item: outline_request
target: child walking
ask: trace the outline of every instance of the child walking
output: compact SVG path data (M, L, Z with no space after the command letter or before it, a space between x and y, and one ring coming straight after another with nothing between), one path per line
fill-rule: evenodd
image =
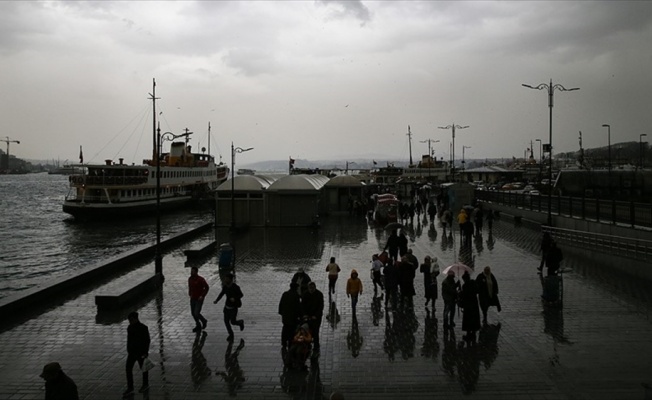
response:
M356 311L356 307L359 295L362 294L363 288L362 282L358 277L358 273L354 268L351 273L351 277L348 279L346 288L347 296L351 298L352 312L355 317Z

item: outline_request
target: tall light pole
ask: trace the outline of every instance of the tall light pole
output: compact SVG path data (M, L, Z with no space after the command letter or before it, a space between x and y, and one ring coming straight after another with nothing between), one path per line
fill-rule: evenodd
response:
M639 151L640 165L640 169L643 170L643 154L642 137L647 136L647 134L640 134L639 137Z
M548 142L549 150L549 174L548 209L548 213L547 220L548 226L552 226L552 216L551 212L552 194L552 112L554 100L554 90L565 91L572 91L579 90L579 88L572 88L568 89L558 83L553 85L552 78L549 84L545 84L543 83L536 86L532 86L527 84L522 84L522 86L532 89L542 90L544 89L548 91L549 105L549 144Z
M455 179L454 177L455 175L455 158L454 154L455 150L455 133L456 129L465 129L470 127L468 126L462 126L454 124L450 125L448 125L444 127L437 127L440 129L451 129L452 131L452 162L451 175L451 179L454 183Z
M464 146L463 144L463 153L462 168L464 173L465 171L465 149L469 148L470 150L471 146Z
M234 202L234 171L235 159L236 153L241 153L253 150L253 147L247 148L235 147L232 141L231 148L231 231L234 232L235 230L235 225Z

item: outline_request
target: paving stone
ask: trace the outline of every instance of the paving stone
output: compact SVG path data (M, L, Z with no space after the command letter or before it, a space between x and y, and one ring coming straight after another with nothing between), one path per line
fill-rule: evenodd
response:
M371 255L384 247L388 233L349 216L326 218L321 229L279 228L253 230L236 239L237 281L245 294L239 316L247 322L244 332L235 329L235 343L229 347L222 319L222 303L214 306L220 283L215 256L200 262L200 273L212 285L203 312L209 321L205 337L194 335L187 294L188 270L182 248L164 255L165 282L159 295L146 298L136 307L143 322L149 326L152 342L150 355L156 366L151 372L149 397L138 394L133 398L172 399L210 399L232 396L248 399L321 399L338 389L349 399L409 399L456 398L505 399L642 399L645 393L640 383L652 381L651 310L649 287L569 256L562 264L573 271L564 274L564 300L562 310L545 307L540 300L541 282L535 270L539 263L539 233L506 221L496 221L491 236L486 229L482 238L474 241L471 258L459 249L459 235L445 236L442 227L418 226L410 228L409 242L420 261L426 255L436 255L442 268L460 259L472 260L478 273L489 264L498 279L503 312L489 311L490 327L482 331L478 345L469 347L463 344L460 317L453 334L444 334L441 322L444 303L438 298L435 311L424 308L422 275L417 272L415 306L409 313L386 309L380 292L375 296L369 274ZM57 360L76 382L82 399L118 399L125 388L124 366L126 359L126 312L109 318L97 316L93 297L111 287L120 287L154 272L151 263L107 282L96 284L85 293L0 330L0 399L44 399L44 383L38 376L44 364ZM330 307L327 300L321 331L321 357L304 371L286 370L281 361L279 300L295 271L302 266L329 300L325 266L333 255L342 269ZM355 324L345 290L346 280L353 268L358 270L364 286ZM203 237L183 248L196 248L211 238ZM133 370L136 387L141 383L137 367ZM234 355L241 338L245 341L244 348ZM219 232L218 242L227 241L225 232Z

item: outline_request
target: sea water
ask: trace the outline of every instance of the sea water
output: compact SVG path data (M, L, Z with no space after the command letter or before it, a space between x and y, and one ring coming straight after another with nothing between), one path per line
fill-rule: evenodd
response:
M102 261L139 246L156 243L156 216L99 222L79 222L62 211L62 204L68 191L68 176L40 173L23 175L0 175L0 299L16 292L44 283L49 279L72 275L76 270ZM163 215L161 219L161 230L164 237L213 220L212 210L192 209Z

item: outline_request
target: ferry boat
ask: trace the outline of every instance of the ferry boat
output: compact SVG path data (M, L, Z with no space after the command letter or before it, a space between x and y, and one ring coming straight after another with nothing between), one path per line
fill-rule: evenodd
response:
M104 164L81 164L75 167L82 171L69 176L69 191L63 203L63 211L79 219L103 219L155 212L157 208L157 166L160 170L160 210L167 210L181 207L203 196L209 196L223 182L228 178L229 168L221 162L216 164L213 155L202 153L194 153L188 144L190 133L187 129L184 134L176 135L175 139L185 137L184 141L172 142L168 154L154 148L152 160L143 160L143 165L130 165L123 163L122 157L118 163L106 159ZM153 102L156 96L152 95Z

